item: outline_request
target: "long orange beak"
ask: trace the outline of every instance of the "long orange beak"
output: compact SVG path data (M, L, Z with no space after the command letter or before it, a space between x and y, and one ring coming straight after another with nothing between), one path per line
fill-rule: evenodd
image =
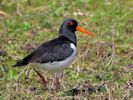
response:
M78 25L76 28L76 30L84 33L92 36L94 36L96 35L86 30Z

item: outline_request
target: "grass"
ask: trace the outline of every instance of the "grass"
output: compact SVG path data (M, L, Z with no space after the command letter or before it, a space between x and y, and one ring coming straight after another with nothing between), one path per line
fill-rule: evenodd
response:
M88 99L92 100L98 99L102 100L104 99L115 100L113 99L126 100L133 99L133 67L133 25L133 1L131 0L126 1L122 0L111 0L113 1L103 0L99 1L95 0L85 0L87 1L79 0L72 1L70 0L66 0L62 2L58 0L56 1L51 0L47 1L45 0L35 1L37 0L29 1L31 0L23 1L15 1L1 0L0 5L0 38L1 36L0 43L0 99L12 100L17 99L19 100L24 99L35 99L39 100L44 99L60 99L58 100L67 99ZM77 20L81 26L91 31L98 36L94 38L81 34L83 33L76 33L78 41L78 50L77 57L72 65L69 66L64 72L64 76L61 82L62 84L60 91L56 92L49 90L43 90L40 85L36 80L36 73L30 67L14 68L10 67L15 63L15 61L22 58L29 53L36 47L43 42L57 37L59 27L62 20L67 17L71 17ZM54 76L50 73L44 72L44 76L49 80ZM22 73L22 76L17 83L18 76Z

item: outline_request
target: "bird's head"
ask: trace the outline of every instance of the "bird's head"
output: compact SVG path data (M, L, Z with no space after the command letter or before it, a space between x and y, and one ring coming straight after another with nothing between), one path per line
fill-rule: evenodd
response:
M79 26L77 21L71 18L68 18L64 20L60 27L59 32L59 36L63 36L67 38L75 44L76 44L76 38L75 31L79 31L86 34L93 36L94 36L96 35L92 33Z
M63 23L61 25L59 31L60 34L65 33L72 32L70 33L75 33L75 31L79 31L92 36L96 36L94 34L86 30L80 26L79 26L77 21L71 18L66 18L68 19L65 19Z

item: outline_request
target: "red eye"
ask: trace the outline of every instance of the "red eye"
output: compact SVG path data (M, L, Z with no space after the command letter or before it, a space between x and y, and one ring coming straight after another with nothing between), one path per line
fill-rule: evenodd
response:
M74 23L75 22L71 21L70 20L69 25L74 25Z

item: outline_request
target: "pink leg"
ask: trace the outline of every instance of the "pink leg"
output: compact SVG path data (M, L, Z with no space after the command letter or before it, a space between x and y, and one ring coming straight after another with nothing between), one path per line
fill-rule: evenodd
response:
M47 83L43 76L35 69L33 70L37 73L38 77L38 80L41 84L43 88L46 88Z
M52 85L52 89L57 90L61 89L60 88L60 84L59 79L62 78L63 74L62 72L57 72L59 73L55 73L55 75Z

